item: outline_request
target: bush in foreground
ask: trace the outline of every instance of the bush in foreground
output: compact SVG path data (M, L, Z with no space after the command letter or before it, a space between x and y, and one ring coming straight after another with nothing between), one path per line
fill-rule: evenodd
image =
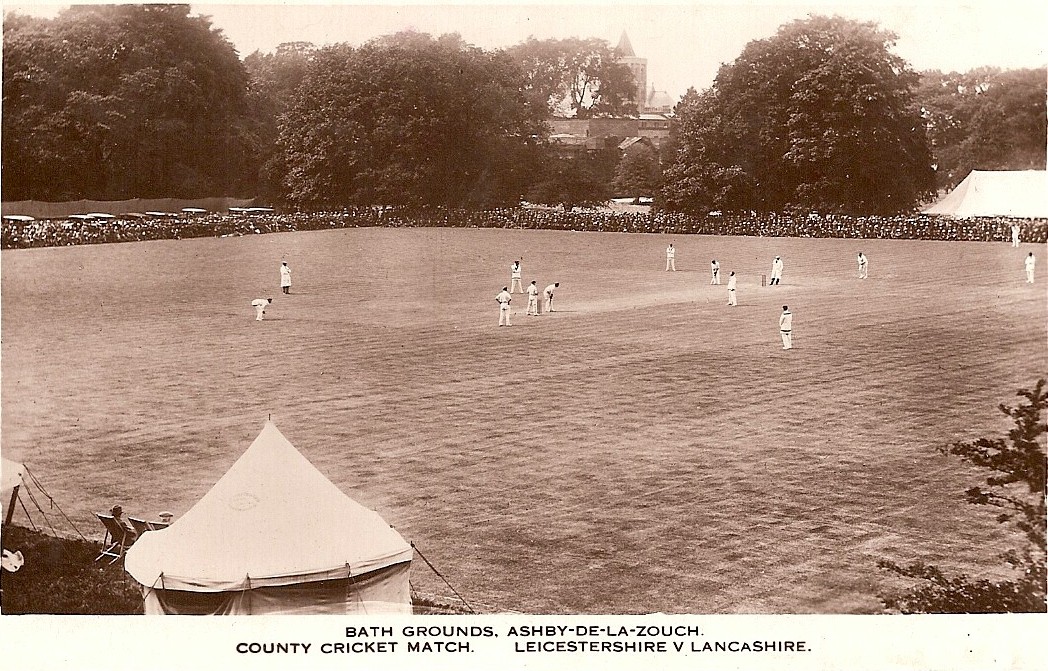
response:
M920 562L904 567L887 560L877 562L882 569L919 582L905 594L881 597L888 610L906 613L971 613L1046 612L1046 459L1044 440L1048 425L1042 418L1042 411L1048 407L1048 392L1045 379L1040 379L1032 390L1022 389L1016 393L1028 401L1013 408L1002 403L998 409L1013 420L1014 426L1006 438L981 438L973 442L961 442L939 448L940 452L960 457L972 465L990 471L983 486L973 486L966 491L968 504L992 506L1000 510L996 521L1012 525L1024 535L1027 544L1020 550L1010 550L1000 556L1016 577L1005 580L975 579L965 574L950 577L937 567Z

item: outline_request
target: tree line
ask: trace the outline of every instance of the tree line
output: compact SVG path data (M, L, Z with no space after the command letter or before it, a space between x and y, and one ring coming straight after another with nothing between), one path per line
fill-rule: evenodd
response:
M871 23L817 16L785 25L771 38L751 42L706 91L689 90L677 106L673 134L660 152L644 145L565 156L550 142L548 120L555 113L585 118L626 115L636 110L633 76L608 43L599 39L529 40L505 49L483 50L457 36L408 32L376 38L360 46L291 43L241 59L221 31L183 5L72 6L51 20L10 13L4 16L2 161L4 201L226 196L253 197L306 209L362 205L496 207L527 201L571 205L603 201L613 195L652 195L661 209L694 213L801 208L854 213L906 211L976 168L1024 168L1044 166L1045 70L918 74L892 52L895 36Z

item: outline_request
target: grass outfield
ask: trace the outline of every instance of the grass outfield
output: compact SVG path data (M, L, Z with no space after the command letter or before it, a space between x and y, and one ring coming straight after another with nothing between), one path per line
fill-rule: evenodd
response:
M1035 286L1025 285L1021 259L1038 246L993 243L674 236L473 229L355 229L2 252L2 449L25 462L89 536L103 532L91 514L119 502L132 515L189 509L249 445L270 413L280 430L340 488L380 513L425 554L469 601L482 610L540 613L859 613L879 611L878 594L900 586L874 564L881 556L904 563L919 558L981 574L999 570L998 553L1020 542L962 494L980 474L934 448L950 441L1004 433L1010 425L995 407L1048 372L1044 267ZM554 315L524 317L525 297L515 296L512 328L498 328L495 295L509 280L509 263L521 255L525 281L561 282ZM709 261L739 273L739 308L726 307L726 288L709 286ZM776 320L785 302L795 314L794 351L782 352ZM760 288L759 279L777 253L786 262L782 286ZM424 564L416 561L412 582L423 591L448 593ZM293 295L281 296L277 288L282 258L294 271ZM251 298L274 296L266 321L255 323ZM861 249L870 258L870 279L855 278L855 255ZM662 271L667 242L677 247L677 274Z

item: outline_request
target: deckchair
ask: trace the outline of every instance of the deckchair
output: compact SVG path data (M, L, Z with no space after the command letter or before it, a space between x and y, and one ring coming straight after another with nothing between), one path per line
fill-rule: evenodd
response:
M140 536L147 531L151 530L150 523L145 520L136 517L128 516L127 518L138 536Z
M106 529L106 536L103 542L103 549L101 553L94 561L98 561L105 557L112 557L110 565L121 558L126 548L132 544L137 536L134 531L125 527L112 516L100 513L94 513Z
M169 527L171 522L155 521L150 521L139 518L128 516L128 519L139 537L144 533L148 531L159 530Z

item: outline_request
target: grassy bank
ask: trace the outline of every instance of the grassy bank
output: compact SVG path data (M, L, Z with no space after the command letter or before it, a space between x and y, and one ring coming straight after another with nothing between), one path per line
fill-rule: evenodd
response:
M78 539L58 538L18 526L10 526L4 530L4 549L21 551L26 563L16 572L2 571L2 600L0 608L4 614L142 614L142 593L124 572L121 563L94 562L101 550L100 543Z

